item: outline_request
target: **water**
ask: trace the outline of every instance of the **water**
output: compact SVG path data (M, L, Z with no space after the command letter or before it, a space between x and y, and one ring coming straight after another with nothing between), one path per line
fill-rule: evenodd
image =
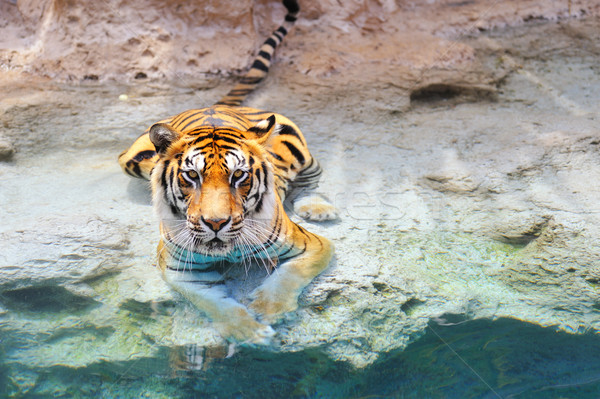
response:
M182 348L160 348L155 357L119 362L98 362L85 367L75 368L58 365L47 369L33 369L18 365L4 365L2 385L10 392L26 391L25 397L168 397L172 398L211 397L273 398L278 397L350 398L381 397L417 398L475 397L490 398L568 398L597 397L600 393L600 365L597 360L600 350L598 337L590 334L573 335L511 319L465 321L461 316L447 315L444 324L430 323L424 335L405 349L392 351L367 368L357 371L346 363L333 361L317 348L291 353L281 353L245 348L232 358L212 360L203 370L178 370L173 368L172 352ZM11 346L18 345L18 340L3 331L2 336L4 359Z
M393 109L403 98L381 107L359 92L349 102L329 87L298 92L301 83L277 71L248 105L275 110L293 119L304 131L310 147L325 169L321 191L340 209L340 221L323 224L302 222L304 226L335 241L336 257L329 268L301 295L299 310L274 327L278 337L269 348L234 347L234 353L198 311L167 288L152 267L158 233L146 183L131 180L120 171L115 159L148 125L165 116L212 102L230 88L230 82L197 81L192 84L87 85L81 86L42 84L10 89L2 104L3 132L18 150L11 160L0 162L0 392L3 397L290 397L592 398L599 397L600 255L598 116L600 97L596 48L583 40L577 46L552 44L566 42L558 26L551 24L493 33L486 38L512 49L511 58L490 57L490 64L521 63L502 83L496 97L461 96L459 89L415 96L411 110ZM261 276L258 269L232 287L241 298ZM587 23L574 21L572 28L584 31Z

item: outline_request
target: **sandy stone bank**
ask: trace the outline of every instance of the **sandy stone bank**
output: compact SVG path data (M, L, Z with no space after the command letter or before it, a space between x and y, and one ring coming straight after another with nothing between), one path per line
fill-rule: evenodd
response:
M66 81L107 80L127 81L147 78L172 80L203 74L238 74L247 67L257 46L281 21L285 11L278 1L252 0L229 1L209 0L200 2L143 0L137 1L110 0L101 2L60 0L20 0L0 2L0 66L4 69ZM492 29L518 25L534 20L555 20L600 14L600 6L595 0L563 1L506 0L492 3L482 0L463 1L447 0L427 1L351 0L342 2L331 0L302 0L299 22L278 55L279 62L293 75L304 74L328 81L337 82L336 76L364 80L366 72L375 65L384 64L390 69L389 76L379 77L393 82L412 80L427 69L471 69L475 58L473 48L455 40L462 36Z

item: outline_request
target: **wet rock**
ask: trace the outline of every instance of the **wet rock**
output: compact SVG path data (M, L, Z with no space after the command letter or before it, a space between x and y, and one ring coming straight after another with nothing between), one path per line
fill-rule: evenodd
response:
M39 374L30 370L21 370L21 372L17 374L10 376L10 387L7 392L16 395L25 395L34 389L39 379Z
M123 259L130 255L127 251L129 242L124 233L113 222L94 218L79 217L65 218L53 218L49 217L38 221L35 225L25 226L14 232L5 232L0 234L5 245L5 249L0 256L4 267L0 268L0 285L4 290L32 286L75 283L120 270L124 266Z
M534 213L518 212L513 212L509 215L505 215L508 217L503 218L502 223L498 225L487 233L499 240L517 246L524 246L539 238L549 226L552 221L552 216L541 216Z

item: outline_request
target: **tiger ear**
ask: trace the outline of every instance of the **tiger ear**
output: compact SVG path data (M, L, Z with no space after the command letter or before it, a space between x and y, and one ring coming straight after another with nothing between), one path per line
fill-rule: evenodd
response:
M260 144L264 144L276 129L276 120L275 115L272 115L267 118L259 122L254 126L248 129L248 132L252 132L255 136L254 140Z
M176 140L180 137L180 133L167 124L163 123L157 123L152 126L149 130L149 138L156 148L156 152L160 154L164 154L169 146Z

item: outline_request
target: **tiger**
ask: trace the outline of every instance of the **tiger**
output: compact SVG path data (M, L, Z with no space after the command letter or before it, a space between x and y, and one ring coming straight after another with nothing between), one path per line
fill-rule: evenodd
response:
M186 111L153 124L118 159L120 166L127 175L151 181L152 202L159 221L160 238L157 249L157 265L165 282L203 312L226 340L233 343L268 344L275 334L272 324L278 322L284 315L297 309L300 292L329 265L334 250L331 241L307 230L290 219L284 206L290 202L295 213L305 219L319 221L332 220L338 217L335 207L322 196L315 193L323 169L308 150L305 138L298 127L289 119L277 113L246 107L241 104L266 76L275 50L296 20L299 8L296 0L282 0L287 11L283 24L262 44L250 69L230 91L213 106ZM246 305L230 296L226 289L224 273L226 265L247 265L253 260L266 266L268 274L250 295Z

